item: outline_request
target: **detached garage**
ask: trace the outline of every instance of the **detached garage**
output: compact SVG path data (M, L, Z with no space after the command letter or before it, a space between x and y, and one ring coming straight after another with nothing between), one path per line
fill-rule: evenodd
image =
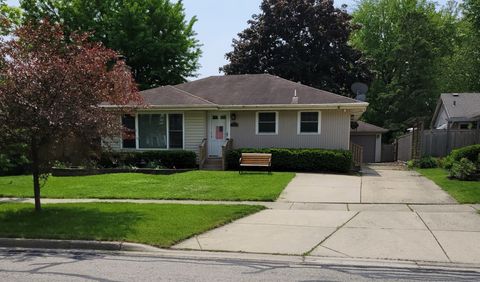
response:
M363 147L363 162L368 163L381 162L381 154L382 144L381 140L382 138L382 134L388 132L388 130L362 121L358 121L358 127L354 129L351 129L351 143L353 143Z

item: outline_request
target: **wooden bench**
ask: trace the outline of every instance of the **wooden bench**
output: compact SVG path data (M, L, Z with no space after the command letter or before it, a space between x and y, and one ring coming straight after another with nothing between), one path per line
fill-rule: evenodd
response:
M243 168L248 167L263 167L267 168L269 173L271 173L271 162L272 154L260 153L242 153L241 157L239 160L240 170L239 168L239 173L241 173Z

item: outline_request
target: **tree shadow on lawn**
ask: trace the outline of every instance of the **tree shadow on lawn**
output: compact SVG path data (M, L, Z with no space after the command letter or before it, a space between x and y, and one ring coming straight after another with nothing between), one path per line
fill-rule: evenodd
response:
M38 213L34 211L33 205L27 204L16 204L0 203L0 237L51 239L73 239L119 241L123 240L129 235L136 234L135 223L142 220L144 214L130 210L115 210L113 206L100 209L94 206L90 207L84 207L77 205L54 204L44 205L42 211Z

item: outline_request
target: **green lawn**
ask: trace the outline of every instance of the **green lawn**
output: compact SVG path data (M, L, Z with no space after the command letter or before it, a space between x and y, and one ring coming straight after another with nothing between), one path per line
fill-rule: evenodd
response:
M431 169L417 169L417 171L433 181L442 188L446 191L460 203L464 204L471 203L480 203L480 181L462 181L448 178L448 173L446 170L439 168L435 168Z
M44 205L41 213L35 213L33 205L4 203L0 205L0 237L63 239L123 241L143 243L163 247L167 247L192 236L206 231L263 209L261 206L229 205L190 205L168 204L95 203L73 204L52 204Z
M152 175L131 173L70 177L49 177L41 192L42 197L53 198L117 198L140 199L182 199L205 200L225 200L236 201L240 200L269 201L275 200L294 176L294 173L274 173L270 174L260 173L238 174L238 172L210 171L193 171L169 175ZM32 176L8 176L0 178L0 196L7 197L33 197Z

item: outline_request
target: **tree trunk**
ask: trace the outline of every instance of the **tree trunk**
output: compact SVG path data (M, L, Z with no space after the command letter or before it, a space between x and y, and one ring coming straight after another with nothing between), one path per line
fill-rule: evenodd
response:
M34 191L35 205L35 209L37 212L41 211L40 190L40 168L39 170L40 165L39 164L38 147L35 140L33 138L32 141L31 147L32 167L33 181Z

